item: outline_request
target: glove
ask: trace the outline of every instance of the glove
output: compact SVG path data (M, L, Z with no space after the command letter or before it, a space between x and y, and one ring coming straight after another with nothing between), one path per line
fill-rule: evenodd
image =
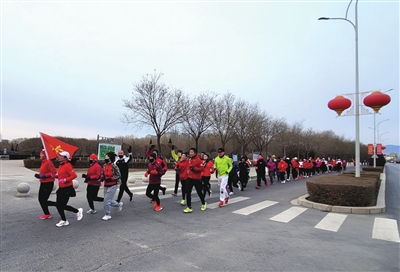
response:
M39 174L35 174L34 177L38 179L40 179L40 175Z
M171 147L171 150L174 150L175 148L175 146L173 144Z
M51 178L57 178L59 176L56 174L51 173L50 176L51 174Z
M66 179L59 179L59 183L60 183L64 184L66 181Z
M82 174L82 178L85 178L86 180L87 175L86 174Z
M192 166L190 166L190 170L193 171L195 171L195 168Z
M153 150L155 147L155 145L151 145L150 148L150 150Z
M154 169L150 172L150 174L157 175L158 175L158 171Z
M129 146L128 149L128 153L132 153L132 146Z
M46 177L46 175L44 174L40 174L39 177L40 175L40 179L45 179Z
M112 180L112 178L106 178L105 181L107 182L111 182Z
M148 172L145 172L144 176L147 177L148 177Z

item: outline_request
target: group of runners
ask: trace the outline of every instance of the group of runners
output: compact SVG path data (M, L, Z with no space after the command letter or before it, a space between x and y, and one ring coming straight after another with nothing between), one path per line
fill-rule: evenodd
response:
M197 148L190 148L189 152L177 151L173 145L170 152L175 161L174 169L176 173L173 196L178 196L179 183L181 187L182 197L181 205L186 206L183 213L193 213L191 193L194 187L201 202L200 210L205 211L207 207L206 197L211 198L212 194L210 181L211 175L215 174L218 180L219 198L219 207L228 204L230 195L234 194L233 189L234 187L241 191L245 189L250 179L249 175L251 162L246 156L242 156L239 162L233 162L232 158L226 156L223 148L218 148L218 155L213 161L208 154L202 152L198 154ZM121 149L117 154L110 152L105 155L104 166L99 165L97 154L90 154L89 159L89 167L86 174L81 174L87 184L86 195L89 207L86 214L97 214L94 202L103 202L104 213L103 220L111 220L111 207L116 207L118 211L122 211L123 203L121 199L125 191L132 202L133 194L127 186L128 172L129 174L128 164L132 159L132 148L128 147L128 157ZM39 194L38 199L44 213L39 219L49 219L53 217L49 210L49 206L56 206L61 219L55 226L60 227L70 225L65 215L65 211L76 213L77 220L81 220L83 216L83 209L68 206L69 198L77 196L72 182L77 176L71 163L69 153L65 151L58 153L59 168L57 172L52 162L46 158L46 154L43 149L39 155L42 162L39 172L34 176L40 180ZM282 158L270 156L265 160L260 154L257 159L253 162L257 173L257 182L256 189L260 189L262 180L267 187L268 183L266 177L268 171L269 183L273 184L275 179L284 183L290 180L290 174L294 180L301 178L307 178L316 174L345 170L347 162L339 160L312 159ZM146 191L146 195L154 206L154 212L163 210L158 192L166 193L166 188L161 185L162 176L168 171L167 163L160 157L157 151L152 144L145 152L149 162L144 175L149 181ZM49 201L49 197L53 189L56 178L59 187L56 193L56 201ZM104 197L97 196L102 183L104 187ZM119 186L119 192L116 200L113 199Z

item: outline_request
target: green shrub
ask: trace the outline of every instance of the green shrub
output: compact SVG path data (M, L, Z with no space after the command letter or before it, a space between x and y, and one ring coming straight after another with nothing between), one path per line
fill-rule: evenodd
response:
M346 206L363 207L376 205L376 201L379 189L380 181L380 174L376 172L362 173L361 178L356 178L352 175L324 176L317 177L306 182L307 189L309 195L308 200L319 203L338 206Z

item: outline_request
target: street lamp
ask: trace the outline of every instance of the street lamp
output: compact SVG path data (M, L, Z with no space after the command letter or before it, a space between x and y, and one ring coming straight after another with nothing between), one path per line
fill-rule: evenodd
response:
M389 121L391 119L388 119L381 121L377 124L377 128L378 142L379 144L380 140L379 127L380 124L386 121Z
M387 131L383 133L378 136L378 140L379 142L382 136L383 135L389 133L389 131ZM382 144L381 141L380 143Z
M355 102L355 125L356 129L355 152L355 177L360 177L360 140L359 109L360 105L359 100L359 78L358 43L358 15L357 11L358 7L358 0L355 1L355 23L347 19L349 8L353 0L351 0L347 8L345 18L333 18L321 17L317 20L343 20L351 24L355 31L355 75L356 79Z

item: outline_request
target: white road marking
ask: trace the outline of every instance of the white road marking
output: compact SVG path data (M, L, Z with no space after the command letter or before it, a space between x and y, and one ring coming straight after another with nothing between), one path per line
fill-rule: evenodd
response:
M335 213L328 213L315 227L315 228L329 231L337 232L340 227L343 223L347 217L347 215Z
M278 203L278 202L267 200L262 202L261 202L235 211L233 213L244 215L248 215L263 209L269 207Z
M377 217L374 222L372 237L373 239L377 239L394 242L400 243L397 220Z
M239 197L230 198L227 205L234 203L235 203L249 199L249 197L245 197L237 196ZM219 200L218 202L212 203L207 205L207 209L214 209L219 207ZM225 204L224 205L225 207Z
M292 207L280 213L269 219L275 221L280 222L287 223L302 213L307 210L307 208L297 207Z

